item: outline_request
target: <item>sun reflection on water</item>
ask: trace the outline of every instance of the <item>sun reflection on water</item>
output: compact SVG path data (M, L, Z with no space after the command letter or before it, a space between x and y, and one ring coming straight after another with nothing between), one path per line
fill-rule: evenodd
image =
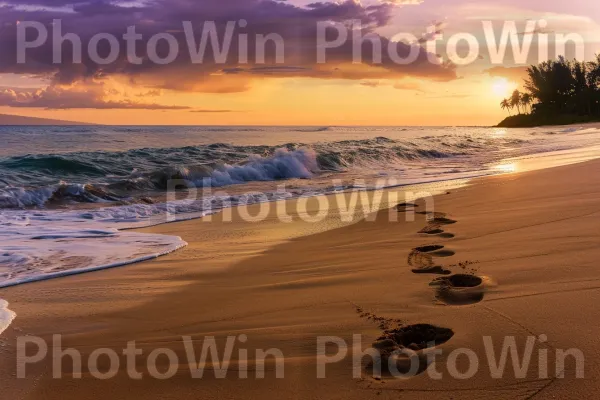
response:
M493 137L501 137L506 135L507 133L507 129L501 128L496 128L492 130L490 134Z
M503 164L499 164L494 166L493 169L501 173L514 173L518 171L518 167L517 163L505 163Z

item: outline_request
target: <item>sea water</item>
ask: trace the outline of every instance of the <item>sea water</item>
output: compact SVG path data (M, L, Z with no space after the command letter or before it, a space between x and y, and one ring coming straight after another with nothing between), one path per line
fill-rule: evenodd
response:
M534 159L558 152L575 152L600 146L600 131L593 128L548 128L512 129L464 127L143 127L0 127L0 288L35 281L129 264L170 253L187 244L179 237L134 232L128 229L205 216L226 207L338 192L466 178L510 172L505 160ZM167 192L174 189L173 182L204 189L218 190L218 194L204 194L192 200L165 201ZM0 333L15 316L0 299Z

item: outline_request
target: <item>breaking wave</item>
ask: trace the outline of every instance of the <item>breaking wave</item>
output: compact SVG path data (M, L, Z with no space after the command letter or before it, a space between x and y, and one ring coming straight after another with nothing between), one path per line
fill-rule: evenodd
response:
M141 192L166 191L170 184L200 187L219 187L254 182L294 179L310 179L320 174L353 170L400 168L408 162L449 159L488 150L493 146L498 146L498 140L492 143L489 139L466 136L448 135L402 141L379 137L373 139L311 144L291 143L281 146L235 146L221 143L177 148L138 149L121 152L84 152L53 155L30 155L0 158L0 208L41 207L49 203L72 202L89 203L112 202L143 197Z

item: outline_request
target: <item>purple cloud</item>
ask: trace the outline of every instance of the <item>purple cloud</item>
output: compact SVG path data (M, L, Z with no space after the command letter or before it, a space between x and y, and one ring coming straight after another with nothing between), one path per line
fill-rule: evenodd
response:
M442 80L456 79L455 70L450 66L432 63L424 49L413 44L393 43L377 34L376 30L389 24L395 5L390 3L366 6L352 0L340 2L317 2L301 7L283 1L269 0L156 0L136 3L99 0L73 2L66 0L31 0L24 4L22 0L6 0L0 18L0 72L36 75L51 78L55 88L83 81L97 81L112 75L127 76L132 83L150 88L219 93L241 92L249 89L255 79L295 76L325 79L381 79L411 76ZM392 48L401 57L405 57L413 50L418 54L413 64L399 65L384 50L380 64L372 61L372 45L366 40L362 45L364 63L360 69L352 65L353 47L351 38L342 45L327 52L327 64L317 64L317 22L324 21L343 23L351 20L361 21L364 33L380 38L383 49ZM247 26L240 31L247 34L249 39L248 63L240 63L240 37L234 34L229 54L224 63L216 63L212 47L208 46L203 63L192 63L182 23L189 20L193 24L196 42L199 43L204 21L214 21L222 39L227 21L247 20ZM28 50L25 64L17 64L17 21L35 21L43 23L49 31L50 38L44 46ZM74 63L71 43L64 43L62 62L54 64L51 42L53 18L62 20L62 33L76 33L81 39L84 48L82 64ZM102 32L118 37L120 50L115 61L107 65L100 65L92 60L85 50L92 36ZM146 46L148 39L158 33L169 33L176 38L180 52L169 65L159 65L150 61ZM276 33L284 39L285 66L276 62L275 45L268 46L264 64L257 64L254 38L259 34L265 35ZM144 39L138 42L135 52L142 60L139 66L128 61L125 41L121 38L129 26L134 26ZM163 39L157 47L157 54L164 58L168 53L169 48ZM105 57L108 53L107 42L102 42L98 52ZM34 29L30 29L27 36L28 40L36 39ZM327 32L332 40L336 34L331 30ZM29 104L47 104L40 100Z
M89 84L84 85L77 85L74 87L65 87L58 85L51 85L46 88L40 89L22 89L0 88L0 106L37 108L56 109L136 109L159 110L186 110L191 107L172 106L165 106L160 104L139 102L131 99L107 100L108 96L112 94L110 90L105 88L101 83Z

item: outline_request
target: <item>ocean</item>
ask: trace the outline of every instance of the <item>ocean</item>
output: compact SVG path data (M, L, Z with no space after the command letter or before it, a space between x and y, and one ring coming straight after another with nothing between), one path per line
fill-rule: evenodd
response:
M129 229L204 216L219 211L224 207L355 190L362 190L458 179L513 172L515 162L544 158L550 154L574 154L600 145L600 130L591 128L549 128L511 129L472 127L208 127L136 126L35 127L0 127L0 288L40 280L133 263L169 253L187 245L180 237L137 233ZM169 191L184 192L193 188L203 188L202 195L194 199L166 201ZM12 318L8 311L0 311L0 333Z

